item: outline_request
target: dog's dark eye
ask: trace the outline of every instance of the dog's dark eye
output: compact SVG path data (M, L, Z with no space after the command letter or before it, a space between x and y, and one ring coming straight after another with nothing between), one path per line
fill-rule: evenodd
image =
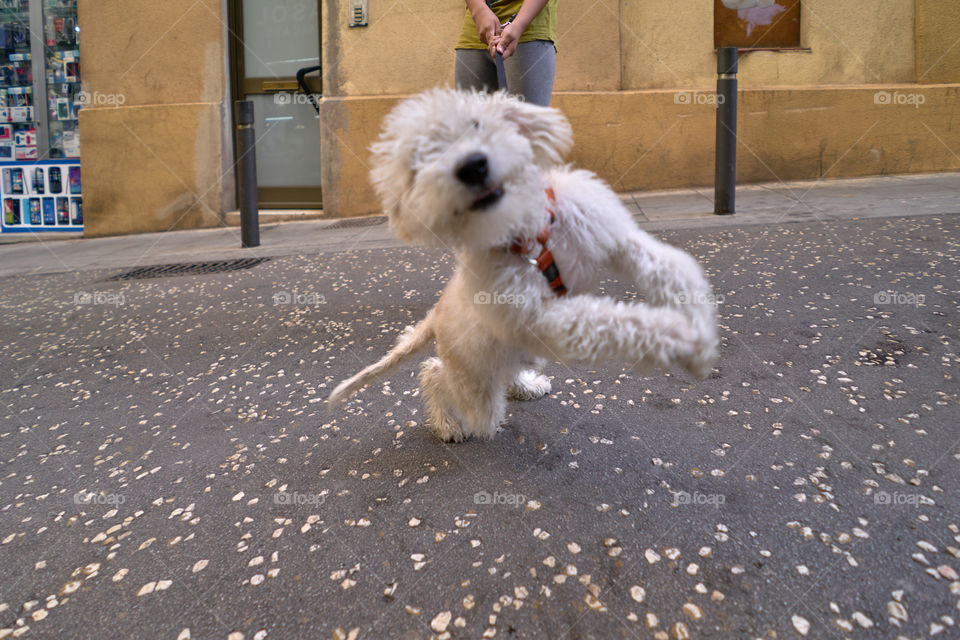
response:
M480 124L478 120L472 119L470 122L474 129L480 129Z

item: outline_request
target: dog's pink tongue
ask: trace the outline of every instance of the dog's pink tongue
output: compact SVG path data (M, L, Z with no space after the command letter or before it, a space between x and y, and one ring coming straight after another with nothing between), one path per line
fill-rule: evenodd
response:
M503 195L503 187L498 185L490 188L482 192L475 200L471 208L474 209L484 209L496 203Z

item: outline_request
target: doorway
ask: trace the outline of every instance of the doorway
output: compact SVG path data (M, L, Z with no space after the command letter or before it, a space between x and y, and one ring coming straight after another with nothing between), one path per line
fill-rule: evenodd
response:
M249 100L254 102L257 167L260 207L265 208L321 208L321 141L319 116L308 96L298 91L297 72L302 68L320 66L320 0L230 0L231 62L234 100ZM311 92L319 100L321 82L318 72L305 77Z

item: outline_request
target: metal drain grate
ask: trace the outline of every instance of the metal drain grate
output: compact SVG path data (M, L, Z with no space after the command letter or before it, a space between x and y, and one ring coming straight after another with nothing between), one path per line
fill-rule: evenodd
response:
M232 260L192 263L158 265L142 267L110 277L108 281L118 281L192 275L210 274L249 269L270 260L270 258L246 258Z
M386 217L382 216L369 216L367 217L363 217L339 220L323 228L325 230L358 227L363 227L380 225L386 223Z

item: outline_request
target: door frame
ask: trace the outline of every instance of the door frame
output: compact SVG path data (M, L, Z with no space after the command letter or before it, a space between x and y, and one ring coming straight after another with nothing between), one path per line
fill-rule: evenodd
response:
M228 6L229 45L231 94L233 101L243 100L249 94L267 95L283 91L294 92L299 91L295 78L246 78L245 73L245 63L243 37L243 0L227 0ZM260 206L266 209L286 209L295 208L318 209L322 207L322 187L267 187L257 186ZM316 0L318 7L318 58L322 65L322 0ZM307 77L306 81L315 95L320 95L322 90L320 77ZM238 161L236 144L234 144L234 163ZM238 183L237 188L238 202L240 197ZM271 85L269 89L265 89L265 85ZM231 112L235 108L231 103ZM304 108L312 108L305 104Z

